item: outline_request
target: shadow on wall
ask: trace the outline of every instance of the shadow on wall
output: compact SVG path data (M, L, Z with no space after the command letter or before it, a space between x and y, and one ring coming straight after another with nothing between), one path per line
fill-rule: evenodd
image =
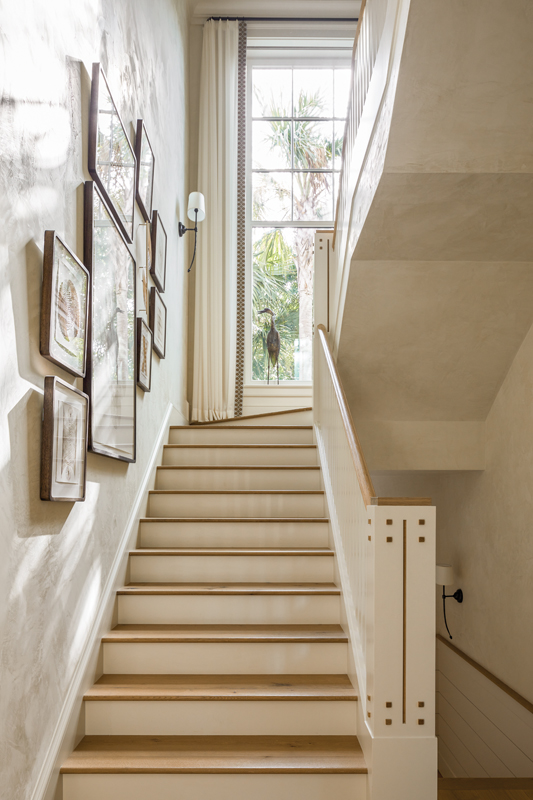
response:
M13 522L17 536L21 539L44 535L59 535L75 504L67 502L46 502L40 500L40 461L41 419L43 404L43 397L41 393L32 389L27 392L8 414L8 420L11 456L10 464L5 468L10 470L14 517Z

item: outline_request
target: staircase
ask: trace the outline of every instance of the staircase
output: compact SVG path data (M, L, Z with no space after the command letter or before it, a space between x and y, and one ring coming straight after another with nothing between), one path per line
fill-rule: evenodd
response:
M348 639L341 625L341 596L335 581L334 552L330 549L328 520L309 409L243 418L226 423L171 428L145 518L140 521L139 548L129 554L129 583L117 593L118 623L103 640L103 674L85 697L85 736L63 766L63 800L176 800L330 800L365 800L367 768L356 735L356 693L347 675Z

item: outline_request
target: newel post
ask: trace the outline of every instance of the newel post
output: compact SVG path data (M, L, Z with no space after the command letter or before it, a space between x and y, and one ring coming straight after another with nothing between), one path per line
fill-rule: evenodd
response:
M373 737L373 800L437 800L437 744L435 736L435 639L436 633L435 584L436 543L435 507L427 505L373 505L368 508L367 564L368 614L366 647L367 676L366 723Z

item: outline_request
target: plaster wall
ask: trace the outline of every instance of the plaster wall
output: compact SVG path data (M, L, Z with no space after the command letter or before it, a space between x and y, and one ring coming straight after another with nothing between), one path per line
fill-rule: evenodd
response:
M533 461L533 327L525 338L485 421L485 469L481 471L440 473L373 473L376 493L391 496L400 495L431 496L437 508L437 562L453 564L456 583L449 593L460 587L464 593L464 602L460 605L453 601L447 603L448 623L456 646L528 700L533 702L533 640L531 624L531 609L533 605L533 540L531 536ZM437 630L446 637L441 607L437 604Z
M187 154L186 150L188 26L185 0L56 0L46 4L38 0L0 3L0 342L0 748L1 796L15 800L31 797L67 693L102 597L103 590L154 441L170 401L185 415L187 312L184 255L178 244L177 223L185 205ZM39 356L39 326L44 230L55 229L81 258L83 254L83 182L90 177L87 171L87 132L91 63L101 60L130 138L137 118L143 116L156 154L154 207L160 211L168 234L167 287L164 297L168 312L166 360L154 356L151 394L137 390L137 463L129 465L89 453L86 502L82 503L48 503L39 501L40 433L44 375L55 374L81 388L80 382ZM137 209L135 224L142 220Z

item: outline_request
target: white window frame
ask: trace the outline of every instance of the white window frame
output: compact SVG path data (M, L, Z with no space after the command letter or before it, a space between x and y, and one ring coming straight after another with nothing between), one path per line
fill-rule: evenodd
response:
M266 222L252 225L252 171L251 167L252 143L252 67L303 67L320 68L320 66L349 68L351 64L351 43L341 39L343 46L333 48L329 47L318 47L320 40L317 39L311 56L309 40L305 39L305 47L298 47L298 39L284 47L276 46L247 47L246 118L246 266L245 285L246 289L245 316L244 388L267 386L267 381L253 380L252 375L252 271L252 227L279 228L304 227L323 230L334 228L334 221L300 221ZM312 381L290 380L280 380L279 387L312 387ZM269 388L273 389L278 385L271 379Z

